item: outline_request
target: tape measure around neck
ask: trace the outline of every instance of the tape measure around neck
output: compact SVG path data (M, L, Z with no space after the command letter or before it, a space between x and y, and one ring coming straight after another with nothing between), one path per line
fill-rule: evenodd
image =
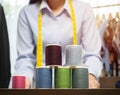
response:
M74 10L72 4L72 0L68 0L70 8L72 21L73 34L73 44L76 45L77 45L77 35L76 22Z
M42 66L42 56L43 58L42 53L42 45L43 47L42 42L42 12L40 12L38 16L38 32L37 45L36 49L37 51L36 64L36 68L38 68Z
M37 49L36 62L36 68L38 68L42 66L42 56L43 58L42 53L42 12L40 12L38 16L38 34L37 43L37 47L36 51ZM68 0L68 2L70 7L72 22L73 36L73 44L76 45L77 45L77 35L76 22L74 10L72 5L72 1L70 0Z

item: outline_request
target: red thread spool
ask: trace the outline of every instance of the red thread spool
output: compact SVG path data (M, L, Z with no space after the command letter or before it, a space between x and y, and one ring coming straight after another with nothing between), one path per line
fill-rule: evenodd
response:
M59 45L47 45L45 49L45 53L46 63L47 66L51 65L54 66L62 65L62 58L61 51L62 53L61 48L61 46Z
M13 76L12 81L12 88L14 88L25 89L25 76Z

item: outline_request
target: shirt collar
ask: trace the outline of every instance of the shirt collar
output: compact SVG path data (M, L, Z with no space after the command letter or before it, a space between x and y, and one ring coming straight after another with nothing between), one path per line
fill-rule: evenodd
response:
M50 9L46 1L47 0L42 0L41 4L39 8L40 12L41 11L46 8L49 10L50 10ZM65 4L63 8L65 8L63 9L67 11L65 12L67 12L69 16L71 16L70 5L69 7L68 0L65 0Z
M46 1L47 0L42 0L41 4L40 5L40 11L41 11L46 8L49 9L49 7Z
M70 17L71 15L71 13L69 4L68 0L65 0L65 3L64 8L67 12Z

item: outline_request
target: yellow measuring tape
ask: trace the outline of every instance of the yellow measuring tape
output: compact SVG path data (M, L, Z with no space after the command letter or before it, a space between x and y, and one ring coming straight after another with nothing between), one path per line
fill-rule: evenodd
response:
M38 16L38 32L37 45L36 49L37 51L36 64L36 68L38 68L42 66L42 56L43 58L42 53L42 45L43 47L42 42L42 12L40 12Z
M72 1L71 3L72 0L68 0L71 12L72 22L73 34L73 44L76 45L77 45L77 35L76 22L74 10L72 5Z
M43 58L42 53L42 13L40 12L38 16L38 34L37 43L37 47L36 51L37 49L36 62L36 68L38 68L42 66L42 56ZM70 0L68 0L68 1L70 8L72 21L73 35L73 44L76 45L77 45L77 35L76 22L74 10L72 5L72 1Z

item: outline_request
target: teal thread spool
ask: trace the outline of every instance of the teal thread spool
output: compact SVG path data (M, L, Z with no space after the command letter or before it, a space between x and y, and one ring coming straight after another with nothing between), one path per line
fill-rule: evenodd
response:
M55 85L55 88L71 88L71 69L68 67L56 67L55 70L55 83L54 81Z
M79 67L81 66L73 68L72 69L72 88L88 88L88 68L84 67Z

